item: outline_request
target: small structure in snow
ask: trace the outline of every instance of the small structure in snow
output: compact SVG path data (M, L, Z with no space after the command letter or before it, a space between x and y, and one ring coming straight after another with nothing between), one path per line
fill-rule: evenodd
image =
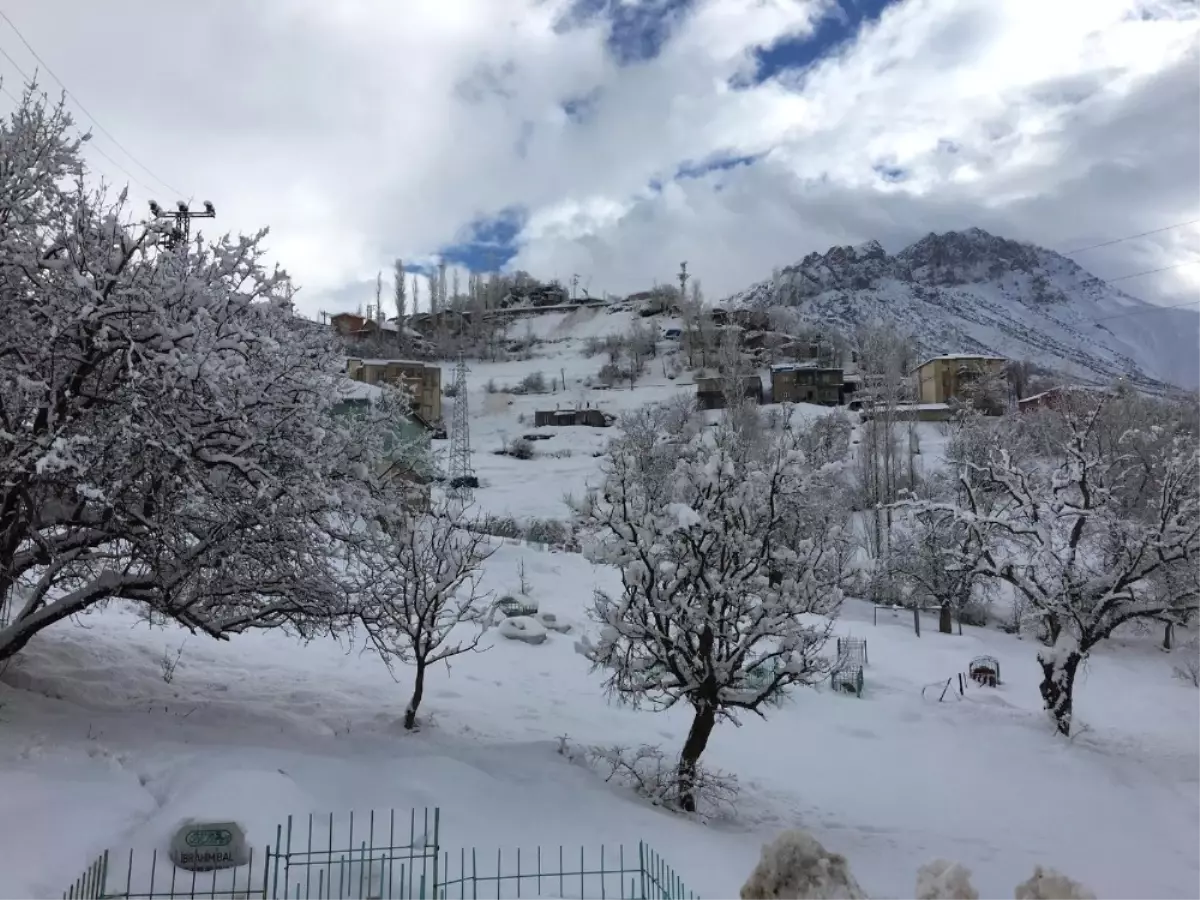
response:
M535 645L543 643L547 638L547 629L534 618L527 616L518 616L503 619L498 628L501 635L509 639Z
M1096 900L1096 895L1085 886L1053 869L1036 866L1033 874L1028 880L1017 885L1014 894L1016 900Z
M598 409L587 408L570 410L544 410L535 412L535 427L552 426L575 426L608 427L615 421L615 417Z
M538 611L538 603L528 599L519 599L510 595L506 595L496 602L496 608L507 618L534 616Z
M968 668L968 676L981 686L996 687L1000 682L1000 665L997 659L991 656L980 656L973 659Z

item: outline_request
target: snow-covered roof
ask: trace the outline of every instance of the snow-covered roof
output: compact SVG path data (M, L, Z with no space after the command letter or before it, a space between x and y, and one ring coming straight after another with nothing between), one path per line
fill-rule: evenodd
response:
M825 371L841 371L841 366L823 366L815 361L804 361L802 362L774 363L770 367L771 372L784 372L811 369Z
M1037 394L1031 395L1020 399L1019 403L1025 403L1034 401L1052 395L1058 395L1071 392L1090 393L1107 393L1106 389L1095 386L1083 385L1062 385L1050 388Z
M1005 357L984 354L972 353L959 353L955 354L944 354L928 358L917 366L919 368L933 361L948 360L979 360L1006 361Z
M384 390L378 386L373 385L347 378L338 378L336 385L336 390L339 397L344 400L362 400L373 401L378 399L384 395Z
M349 357L347 362L357 362L363 365L378 366L396 365L413 367L432 368L439 368L424 361L408 359L374 358L367 358Z

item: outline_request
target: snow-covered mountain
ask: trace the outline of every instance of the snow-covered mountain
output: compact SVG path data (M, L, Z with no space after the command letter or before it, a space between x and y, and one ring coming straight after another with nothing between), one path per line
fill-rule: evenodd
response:
M1190 308L1164 309L1131 296L1097 278L1066 257L1035 245L1001 238L975 228L960 232L931 234L893 256L874 241L855 247L835 247L823 254L815 253L725 301L730 308L793 307L804 320L846 333L860 323L893 322L916 336L927 355L955 352L987 352L1032 362L1088 381L1105 382L1122 375L1148 387L1163 382L1190 388L1200 385L1200 312Z

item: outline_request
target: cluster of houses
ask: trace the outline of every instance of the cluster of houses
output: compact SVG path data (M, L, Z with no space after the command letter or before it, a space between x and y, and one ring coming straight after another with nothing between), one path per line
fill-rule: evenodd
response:
M923 362L911 372L907 393L913 401L903 405L902 412L920 420L936 421L950 418L950 403L964 398L971 386L982 378L1003 377L1008 360L1002 357L972 354L951 354L933 357ZM813 362L784 362L769 366L769 403L805 403L829 406L869 407L874 392L852 362L847 365L831 366ZM696 378L697 404L704 409L715 409L724 407L729 386L729 377L710 373ZM767 402L767 392L759 374L740 375L742 394L759 403Z

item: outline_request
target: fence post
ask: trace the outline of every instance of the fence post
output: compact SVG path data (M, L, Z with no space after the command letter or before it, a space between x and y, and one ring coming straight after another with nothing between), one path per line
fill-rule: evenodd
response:
M914 629L917 637L921 637L920 630L919 607L915 605L913 609L914 623Z

